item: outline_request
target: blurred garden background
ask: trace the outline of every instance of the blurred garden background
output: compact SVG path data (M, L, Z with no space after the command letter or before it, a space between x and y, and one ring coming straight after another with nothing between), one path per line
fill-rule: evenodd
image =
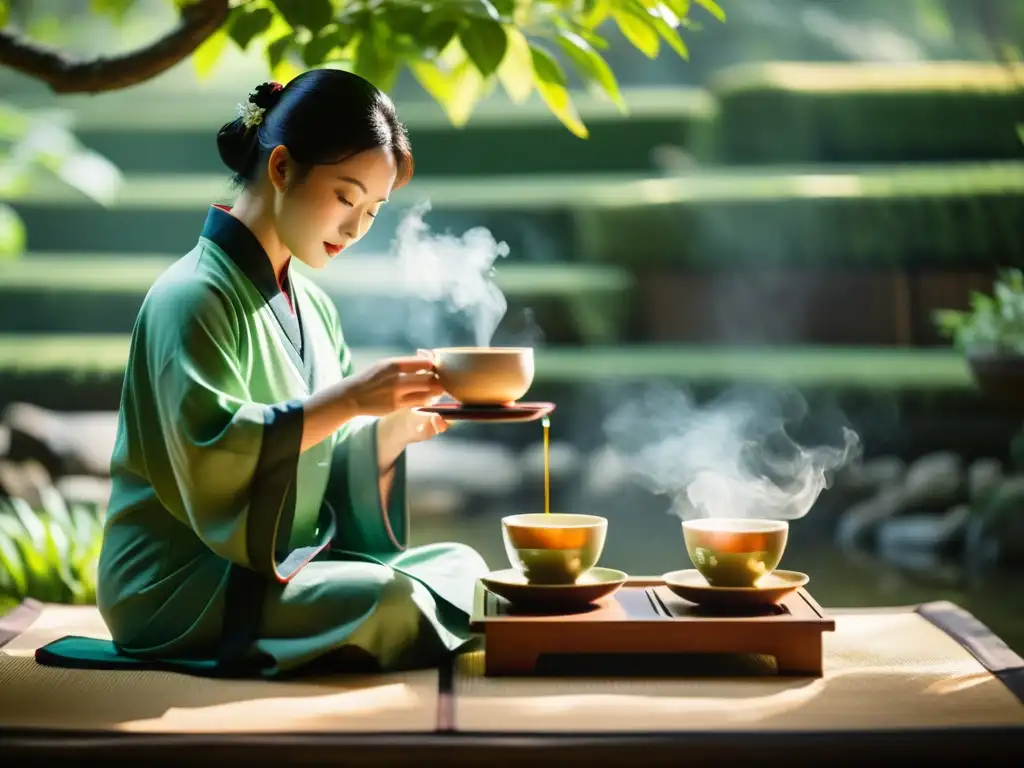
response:
M811 574L810 591L825 606L892 605L948 598L966 608L1024 652L1024 313L1024 241L1024 4L1016 0L784 0L525 2L405 1L0 0L0 600L89 601L125 358L136 312L154 278L195 243L210 204L232 200L228 172L219 163L214 134L257 83L322 65L353 67L390 91L409 130L418 172L358 247L315 277L334 296L358 362L461 339L466 322L420 296L396 271L393 240L404 217L425 201L430 232L460 237L481 226L509 248L494 271L509 306L494 340L535 344L538 375L529 399L552 402L552 508L608 516L611 534L601 563L640 575L689 567L671 497L634 476L610 447L610 418L668 385L707 405L740 387L755 399L782 392L796 417L790 431L801 445L825 445L841 424L858 435L859 457L834 472L808 515L793 523L784 566ZM541 426L461 424L439 439L410 449L413 540L457 540L477 546L494 569L506 566L498 520L506 514L542 509ZM640 418L626 430L642 443L658 426Z

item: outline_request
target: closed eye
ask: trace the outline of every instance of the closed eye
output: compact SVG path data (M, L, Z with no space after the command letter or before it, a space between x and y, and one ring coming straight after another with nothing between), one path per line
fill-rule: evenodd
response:
M345 198L341 195L337 195L337 199L342 203L348 206L349 207L354 207L354 204L350 201Z

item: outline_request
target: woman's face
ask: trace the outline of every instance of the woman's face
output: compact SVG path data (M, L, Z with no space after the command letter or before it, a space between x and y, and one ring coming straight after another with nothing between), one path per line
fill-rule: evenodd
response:
M350 247L365 235L382 205L387 202L397 176L397 162L391 149L378 148L362 152L337 164L314 166L300 183L292 183L290 175L295 172L289 161L284 147L277 147L270 159L271 177L275 190L275 214L277 233L282 243L293 256L312 268L321 269L345 248Z

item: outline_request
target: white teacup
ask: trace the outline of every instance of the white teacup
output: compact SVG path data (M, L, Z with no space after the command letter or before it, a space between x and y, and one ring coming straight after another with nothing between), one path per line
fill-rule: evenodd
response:
M525 395L532 384L535 374L533 349L528 347L450 347L435 349L432 353L439 379L446 392L459 402L466 405L502 406L513 403Z
M712 586L733 587L753 587L765 576L776 570L783 556L788 541L789 525L785 520L733 518L701 518L682 522L684 541L689 556L695 567Z

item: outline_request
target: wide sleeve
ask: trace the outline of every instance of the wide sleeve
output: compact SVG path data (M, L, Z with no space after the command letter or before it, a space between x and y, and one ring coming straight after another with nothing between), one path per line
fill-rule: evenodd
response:
M401 453L395 463L387 509L383 505L380 493L377 435L378 419L369 417L360 417L349 422L337 433L326 497L335 510L337 532L332 546L337 549L368 554L391 554L406 549L408 540L407 472L405 451ZM342 363L342 376L352 375L353 368L350 349L342 341L339 352Z
M321 541L292 551L285 549L295 510L295 488L303 429L303 410L300 401L265 404L252 401L239 354L242 321L232 310L229 299L210 291L195 300L179 302L184 311L176 317L164 318L151 338L152 367L158 371L151 385L155 433L161 436L166 462L151 462L154 483L161 498L172 502L167 505L217 556L280 581L287 581L329 543L333 530L325 529Z

